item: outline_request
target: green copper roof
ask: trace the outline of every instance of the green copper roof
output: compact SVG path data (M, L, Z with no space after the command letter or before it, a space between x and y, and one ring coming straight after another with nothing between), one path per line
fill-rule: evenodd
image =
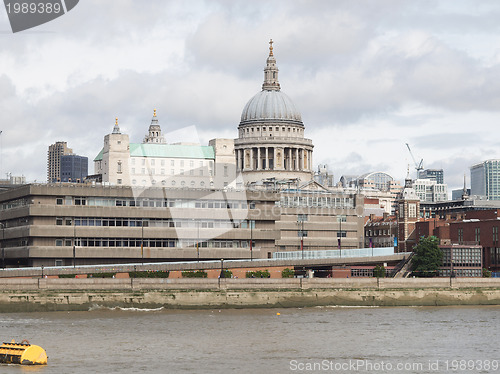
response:
M101 150L97 156L95 157L93 161L95 162L96 161L100 161L102 160L103 152L104 149L101 149Z
M137 144L131 143L129 147L131 157L147 157L170 158L182 158L205 159L214 159L215 156L213 147L209 146L179 145L163 144ZM103 150L102 150L93 161L98 161L102 160Z

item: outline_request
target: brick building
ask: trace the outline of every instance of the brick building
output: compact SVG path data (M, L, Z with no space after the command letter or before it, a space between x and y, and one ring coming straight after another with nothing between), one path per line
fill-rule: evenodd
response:
M465 244L476 244L482 246L483 266L488 269L495 272L500 271L500 245L498 241L498 234L500 223L500 210L494 209L488 210L466 212L463 220L450 223L450 239L452 243Z

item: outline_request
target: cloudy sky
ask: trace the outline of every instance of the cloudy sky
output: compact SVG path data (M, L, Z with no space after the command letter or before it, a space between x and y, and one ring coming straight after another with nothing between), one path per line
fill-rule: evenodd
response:
M214 137L235 138L243 106L261 87L269 39L273 38L281 87L301 111L307 137L314 141L314 164L328 164L337 181L344 174L360 174L372 171L385 171L402 181L409 163L414 176L414 164L404 143L409 143L417 160L423 158L425 168L443 168L449 189L462 187L464 172L469 177L469 166L483 160L500 157L498 134L495 130L500 116L500 1L480 1L322 0L283 1L193 0L122 0L112 1L82 0L75 8L62 17L33 29L12 34L5 10L0 10L0 174L25 175L29 181L46 181L46 148L56 141L66 141L75 153L94 158L102 146L104 135L111 131L116 117L133 142L141 142L148 128L155 107L168 141L197 140L204 144Z

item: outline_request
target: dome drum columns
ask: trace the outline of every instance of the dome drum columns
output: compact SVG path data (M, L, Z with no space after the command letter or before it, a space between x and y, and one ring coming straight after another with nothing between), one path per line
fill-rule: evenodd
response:
M236 149L236 157L237 169L244 172L253 171L271 170L278 171L303 171L312 172L312 150L294 147L278 147L258 146L241 149Z

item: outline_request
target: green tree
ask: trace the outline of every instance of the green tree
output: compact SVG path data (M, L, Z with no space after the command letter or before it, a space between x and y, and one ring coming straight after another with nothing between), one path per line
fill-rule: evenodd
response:
M295 274L295 271L289 268L285 268L282 272L282 278L293 278Z
M412 267L413 275L419 277L433 277L438 275L438 270L442 265L443 253L438 246L439 240L436 236L430 236L426 238L422 238L415 248L415 255L412 261Z
M265 270L249 271L246 272L246 278L270 278L270 274L268 270L266 268Z
M384 278L386 274L386 270L384 266L382 265L376 265L374 268L373 272L373 276L377 278Z
M223 275L221 278L232 278L232 274L233 275L231 270L225 269L222 271Z
M182 271L181 274L183 278L207 278L208 274L203 270L198 270L196 271Z

